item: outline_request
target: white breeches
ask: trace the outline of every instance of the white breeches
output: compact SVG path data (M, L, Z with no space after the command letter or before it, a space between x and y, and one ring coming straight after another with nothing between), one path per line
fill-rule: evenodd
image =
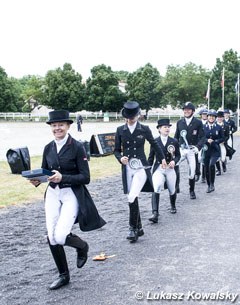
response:
M132 203L133 201L134 203L135 198L138 197L147 179L147 175L145 171L145 169L136 169L138 170L132 169L128 166L130 165L126 165L127 180L128 192L128 202Z
M180 148L181 157L182 161L184 159L186 159L188 164L189 170L189 174L188 178L191 179L193 179L195 176L196 164L195 153L190 149L184 149Z
M163 169L160 164L154 173L153 173L152 177L154 189L154 192L159 193L163 190L164 190L164 184L166 180L168 190L170 195L172 195L175 193L176 177L176 173L174 169L175 168L169 168Z
M64 188L60 189L58 186L54 189L49 186L46 193L45 202L46 225L49 239L51 245L55 245L57 244L64 245L65 243L66 237L71 231L77 217L79 208L77 199L73 192L71 188Z
M224 143L220 143L221 158L221 161L224 162L225 162L226 158L226 149Z
M228 140L227 143L230 147L233 147L233 141L231 135L230 135Z

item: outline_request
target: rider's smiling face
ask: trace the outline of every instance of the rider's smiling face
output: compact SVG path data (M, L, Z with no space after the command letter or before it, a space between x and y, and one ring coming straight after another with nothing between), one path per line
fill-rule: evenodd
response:
M194 113L192 109L185 108L183 111L184 113L184 117L189 118L194 114L192 113Z

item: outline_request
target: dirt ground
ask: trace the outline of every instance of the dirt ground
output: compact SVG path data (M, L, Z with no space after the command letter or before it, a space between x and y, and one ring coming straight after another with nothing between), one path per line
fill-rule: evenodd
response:
M88 241L90 247L88 263L81 269L76 268L76 254L74 249L65 247L71 276L71 283L58 291L49 291L48 287L58 274L46 242L46 235L43 200L29 205L15 206L0 210L0 305L39 305L54 304L93 305L178 304L231 304L235 299L235 305L240 303L239 269L240 263L240 240L239 227L240 217L239 200L240 186L239 182L240 172L240 138L235 136L235 147L237 151L227 166L227 172L216 178L215 192L206 195L206 184L197 181L196 188L197 200L189 200L186 163L181 164L181 191L177 199L177 214L173 215L169 213L169 202L167 190L161 194L160 219L159 224L151 224L148 220L151 214L150 194L142 192L139 201L145 235L135 244L130 244L126 239L128 228L128 207L125 196L122 192L121 176L110 177L93 182L88 187L92 195L102 217L107 221L107 225L96 231L81 233L76 225L73 231ZM92 261L92 257L102 252L116 256L101 262ZM203 300L208 297L213 300Z

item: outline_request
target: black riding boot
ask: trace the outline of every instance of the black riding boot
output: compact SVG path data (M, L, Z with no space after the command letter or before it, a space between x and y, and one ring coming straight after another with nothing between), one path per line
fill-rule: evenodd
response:
M140 212L138 214L138 237L140 237L144 235L144 230L143 230L141 221ZM139 210L139 207L138 208Z
M176 174L176 188L175 186L176 190L176 193L180 193L180 175L179 166L178 165L174 167Z
M214 185L215 179L215 166L213 165L212 164L209 168L209 174L208 183L208 187L206 192L209 193L214 191L215 189Z
M202 165L202 175L201 182L204 183L206 182L206 174L205 165Z
M63 286L68 284L70 280L69 269L68 271L68 266L65 253L63 246L58 244L56 245L51 245L48 239L48 243L53 257L56 265L59 272L59 278L54 281L50 286L50 290L54 290L59 288Z
M152 214L153 214L151 218L149 218L149 222L150 221L154 223L158 223L159 209L159 205L160 195L161 194L153 192L155 193L152 193Z
M196 199L195 190L194 192L195 184L195 178L191 179L189 179L189 184L190 188L189 189L190 195L190 199Z
M221 175L221 170L220 161L218 161L217 160L216 165L217 170L216 175L219 176Z
M134 201L135 202L129 203L129 235L126 237L132 242L136 242L138 239L138 227L139 213L138 198L136 197Z
M177 195L176 192L172 195L170 195L170 202L171 206L170 213L174 214L175 213L177 212L175 204L176 203L176 199Z
M82 268L86 262L88 257L88 251L89 247L87 243L77 236L77 235L70 233L66 238L65 245L75 248L77 252L77 266L78 268Z
M223 162L222 163L223 172L226 172L227 171L226 164L227 163L226 160Z

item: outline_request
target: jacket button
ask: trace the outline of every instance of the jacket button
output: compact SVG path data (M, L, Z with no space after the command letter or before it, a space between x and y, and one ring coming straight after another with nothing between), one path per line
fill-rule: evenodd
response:
M133 149L136 150L136 148Z
M136 155L133 156L136 157Z

